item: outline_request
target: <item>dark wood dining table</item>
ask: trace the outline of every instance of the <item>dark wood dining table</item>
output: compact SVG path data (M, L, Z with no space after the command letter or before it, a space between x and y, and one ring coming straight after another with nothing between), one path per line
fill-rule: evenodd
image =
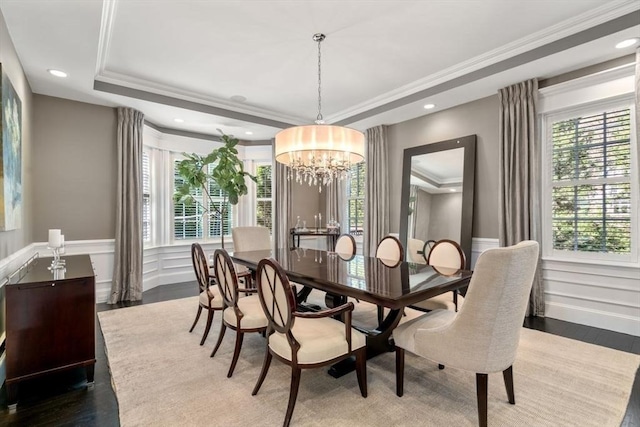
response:
M401 320L404 308L408 306L443 293L467 286L471 276L472 271L442 268L409 262L396 263L381 259L359 255L349 257L329 251L302 248L282 249L275 250L235 252L230 255L234 262L246 266L252 270L256 270L260 259L272 258L280 263L291 281L304 285L305 289L298 292L298 301L303 302L311 288L327 292L327 305L333 306L343 303L348 296L390 309L382 322L372 329L359 329L367 335L367 354L368 358L394 350L393 344L390 340L392 332ZM337 377L349 371L351 367L338 364L331 368L330 374Z

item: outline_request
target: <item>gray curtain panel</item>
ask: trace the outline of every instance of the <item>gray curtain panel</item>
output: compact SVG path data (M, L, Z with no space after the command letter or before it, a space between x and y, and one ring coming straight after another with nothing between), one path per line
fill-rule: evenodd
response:
M536 78L501 89L498 94L500 103L499 134L499 178L500 182L499 211L499 236L500 246L510 246L525 240L535 240L541 243L541 222L540 199L541 182L540 169L540 145L537 128L537 111L538 83ZM541 272L541 262L539 258L527 312L530 316L544 316L545 307L543 282Z
M349 232L346 226L347 210L346 188L347 184L347 180L334 180L331 184L326 186L325 192L326 196L326 215L323 221L325 225L333 218L340 223L341 233Z
M288 178L288 173L287 166L279 162L275 162L275 187L274 210L273 239L275 248L285 248L289 247L289 230L291 227L290 222L292 208L291 205L291 182Z
M128 108L118 108L117 151L118 164L117 183L116 226L114 268L111 294L108 302L112 304L122 301L136 301L142 299L142 260L143 254L142 231L142 147L144 115L138 111Z
M382 125L367 129L366 134L365 159L366 163L365 204L364 237L364 255L375 256L378 243L389 231L389 203L387 155L387 127Z

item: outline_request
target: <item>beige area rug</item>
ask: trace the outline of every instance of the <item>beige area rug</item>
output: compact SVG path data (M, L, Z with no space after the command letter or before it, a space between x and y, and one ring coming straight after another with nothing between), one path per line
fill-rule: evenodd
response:
M233 377L226 378L235 336L229 329L216 358L208 357L218 336L219 313L205 346L199 346L204 323L203 318L192 334L187 333L197 309L196 297L98 313L105 340L113 384L118 399L121 425L126 426L278 426L283 423L289 392L290 370L275 359L258 396L250 396L261 367L265 341L258 333L245 336L244 347ZM635 374L640 362L639 356L571 340L524 328L514 370L516 405L508 404L501 373L489 375L489 426L619 426L625 412ZM475 374L450 368L440 371L435 364L406 353L405 396L399 399L395 394L395 353L388 353L367 362L369 396L365 400L359 393L355 373L334 380L324 369L307 370L303 373L292 425L305 426L477 426Z

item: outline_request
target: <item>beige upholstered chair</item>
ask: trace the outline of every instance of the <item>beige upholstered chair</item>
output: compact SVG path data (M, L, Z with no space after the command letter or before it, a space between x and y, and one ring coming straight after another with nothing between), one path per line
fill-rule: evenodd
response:
M477 260L466 297L466 301L458 313L448 310L435 310L398 326L393 333L396 349L397 396L402 396L405 350L447 366L476 373L476 380L479 422L480 426L487 426L487 386L489 373L503 372L508 399L511 404L515 404L512 365L515 359L521 329L538 260L539 244L534 241L525 241L511 247L488 249Z
M349 234L343 234L337 239L334 252L340 255L344 258L349 258L353 257L356 253L357 248L356 243L354 237Z
M271 241L270 232L267 227L257 226L248 226L246 227L236 227L232 228L232 237L234 244L234 251L242 252L246 251L271 250Z
M217 285L211 285L211 277L209 273L209 267L207 263L207 258L201 246L197 243L193 243L191 247L191 253L192 261L199 289L199 304L197 314L193 324L189 331L192 332L196 325L203 309L207 310L208 315L204 333L199 345L203 345L208 335L212 322L215 310L223 310L224 304Z
M289 425L296 401L302 369L319 367L333 364L355 354L357 378L362 396L367 397L366 364L366 346L365 335L351 328L351 314L353 310L353 303L348 303L331 309L318 312L297 312L295 295L292 290L285 272L274 259L264 259L259 262L257 273L257 285L261 303L269 322L267 332L268 338L263 367L252 394L257 394L267 374L273 356L291 367L292 371L289 400L284 422L285 427ZM344 323L334 319L338 315L343 316Z
M248 226L246 227L236 227L232 228L232 238L234 245L234 251L240 252L245 251L271 250L271 241L270 232L268 228L260 226ZM238 277L245 282L245 288L249 288L252 287L251 278L252 278L250 270L246 266L235 264L234 266Z
M265 332L268 322L255 289L239 289L237 277L232 260L224 249L217 249L214 255L214 268L220 292L224 300L225 307L218 340L212 352L211 357L215 355L222 341L227 327L236 331L236 340L234 352L227 377L231 377L235 368L242 346L244 334L250 332ZM254 294L240 299L239 292L248 293Z
M427 264L436 267L450 269L457 272L458 269L465 269L466 265L466 257L460 246L457 242L446 239L435 242L429 251L427 257ZM453 299L447 294L439 295L433 298L412 305L411 308L429 311L439 309L448 309L458 311L459 306L464 302L464 298L458 294L457 290L452 291Z

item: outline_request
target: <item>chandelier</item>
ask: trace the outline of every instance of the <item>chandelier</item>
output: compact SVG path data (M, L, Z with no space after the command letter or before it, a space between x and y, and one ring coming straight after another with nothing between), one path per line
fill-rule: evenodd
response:
M295 179L296 182L319 186L320 192L323 185L331 184L335 180L341 180L348 177L351 166L364 160L364 134L356 130L344 127L325 124L321 111L321 42L327 37L323 34L318 33L313 36L313 40L318 43L318 113L315 124L292 127L281 131L275 136L275 157L277 161L288 166L288 179Z

